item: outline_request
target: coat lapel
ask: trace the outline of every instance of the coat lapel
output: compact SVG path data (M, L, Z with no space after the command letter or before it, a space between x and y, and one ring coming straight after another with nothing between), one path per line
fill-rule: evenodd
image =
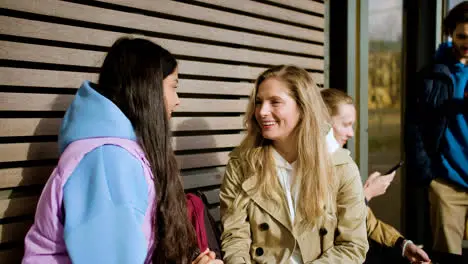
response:
M300 232L301 228L301 224L304 219L298 210L296 212L294 224L294 229L293 227L293 223L291 222L288 210L288 206L283 192L276 192L277 197L281 197L281 201L275 203L271 200L266 198L259 192L255 191L256 178L257 177L253 176L244 181L242 185L242 188L256 204L266 212L273 218L283 225L288 231L295 236L299 237L301 234L295 234L294 230ZM335 166L347 163L350 158L348 150L339 149L332 154L332 164ZM317 229L317 222L313 228L313 229Z
M277 201L277 203L271 200L266 198L259 192L255 191L256 177L250 177L242 184L242 188L257 205L268 213L271 217L275 219L280 223L287 229L292 233L292 224L289 215L286 202L283 193L276 193L280 198L281 196L281 201Z

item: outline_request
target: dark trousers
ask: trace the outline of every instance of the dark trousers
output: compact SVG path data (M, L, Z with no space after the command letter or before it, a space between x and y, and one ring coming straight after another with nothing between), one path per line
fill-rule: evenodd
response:
M467 264L468 262L468 256L463 255L459 255L434 251L430 254L431 259L434 264Z
M401 250L394 248L390 248L382 245L370 239L369 242L369 250L366 257L364 264L402 264L406 264L410 262L401 256Z
M385 247L372 240L369 240L369 250L366 257L364 264L408 264L409 262L407 259L401 256L401 251L400 249ZM468 254L464 254L463 256L448 253L444 253L435 251L429 251L428 254L434 264L468 264Z

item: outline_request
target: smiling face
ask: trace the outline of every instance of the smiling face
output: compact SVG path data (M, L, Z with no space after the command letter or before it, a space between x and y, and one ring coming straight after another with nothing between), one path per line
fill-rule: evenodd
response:
M452 37L455 55L459 58L462 63L466 64L468 57L468 23L458 23L456 27L451 37Z
M290 95L287 85L275 78L268 78L259 85L256 98L255 116L264 138L285 143L290 142L291 136L299 121L300 113L297 103Z
M346 144L348 140L354 136L354 131L353 126L356 119L356 111L355 107L351 104L342 103L338 105L338 110L336 115L332 116L332 124L335 138L342 147Z
M166 111L168 114L168 118L171 118L172 114L180 103L180 102L179 98L177 94L178 80L178 69L176 68L173 73L172 73L166 77L163 81L164 96L166 107Z

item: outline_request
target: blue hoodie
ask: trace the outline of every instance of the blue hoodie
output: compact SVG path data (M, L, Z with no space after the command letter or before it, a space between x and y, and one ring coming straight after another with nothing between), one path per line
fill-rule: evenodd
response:
M462 113L458 113L453 117L449 117L449 121L448 126L443 136L444 144L441 150L442 168L441 176L465 188L468 188L468 121L467 123L468 116ZM454 90L451 100L467 100L464 96L465 92L468 91L467 87L468 81L468 67L456 59L452 51L452 43L448 42L440 45L436 55L437 60L449 67Z
M63 190L63 202L65 213L64 238L69 256L73 263L144 263L148 250L147 242L142 227L144 220L145 212L148 207L148 184L145 178L142 163L125 149L115 145L105 145L95 149L84 156L65 184ZM62 123L59 138L59 146L61 154L69 144L77 140L104 137L114 137L136 141L136 136L130 121L115 104L94 90L89 82L84 82L66 113Z

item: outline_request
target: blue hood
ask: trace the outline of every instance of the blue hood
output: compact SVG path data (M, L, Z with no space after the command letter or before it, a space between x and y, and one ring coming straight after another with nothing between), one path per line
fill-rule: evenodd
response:
M435 58L438 63L446 64L449 67L459 63L454 55L453 50L453 46L452 42L445 42L440 44L435 54Z
M452 42L443 42L445 43L441 43L437 49L437 50L435 54L435 58L438 60L442 60L448 57L447 55L449 55L453 47Z
M88 138L107 137L113 137L129 139L136 141L136 135L130 121L118 107L111 101L94 90L89 81L85 81L79 89L72 103L66 112L61 125L58 142L61 154L69 144L75 141Z

